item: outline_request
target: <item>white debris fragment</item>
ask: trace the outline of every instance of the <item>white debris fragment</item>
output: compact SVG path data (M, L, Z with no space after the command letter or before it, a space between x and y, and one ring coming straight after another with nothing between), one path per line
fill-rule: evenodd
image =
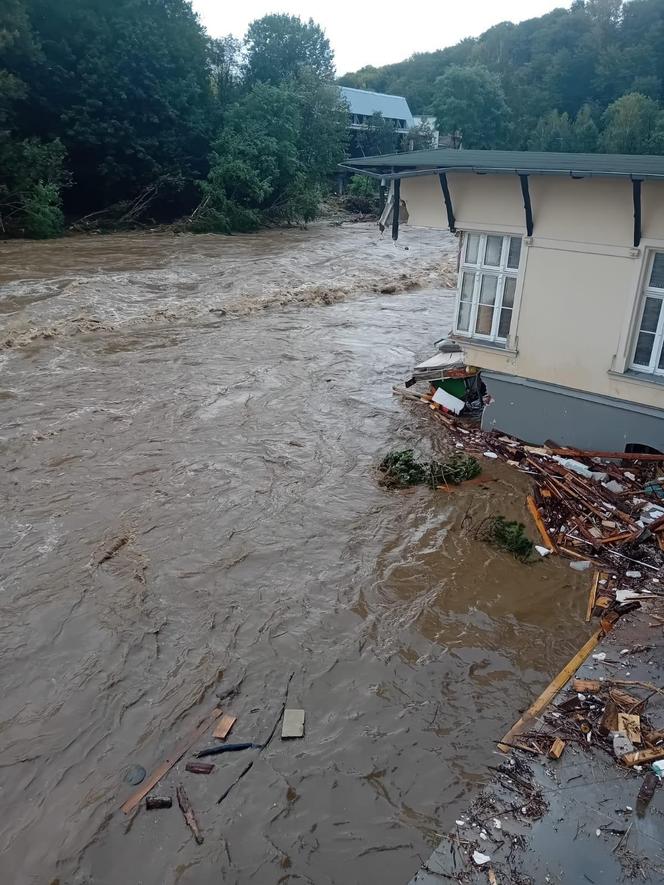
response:
M464 445L462 443L458 442L455 443L456 448L464 449Z
M487 458L490 459L497 459L498 455L491 451L486 451L482 454Z
M608 490L617 494L624 491L624 486L614 480L609 481L601 484Z
M624 474L626 478L627 478L633 482L637 481L636 480L636 476L632 473L626 471Z
M538 553L541 557L545 557L551 553L551 550L543 546L539 545L535 545L535 548Z
M464 826L466 822L464 820L460 819L459 819L455 821L455 822L457 826Z
M640 593L627 589L616 589L616 601L620 603L628 601L637 600L646 597L650 597L655 595L648 591L644 591Z
M479 835L480 839L485 840L487 840L488 836L487 836L486 832L482 831Z
M571 561L569 564L572 569L579 571L586 571L591 567L592 563L589 561Z
M598 829L596 831L596 836L599 837L601 836L601 831L602 830Z
M493 820L493 825L495 829L501 829L501 822L499 819L495 818Z
M626 577L631 578L640 578L643 574L639 571L626 571Z
M620 655L624 655L629 654L629 651L631 651L627 648L620 650Z
M476 850L473 853L473 859L476 865L481 866L491 861L491 857Z
M606 653L604 652L599 652L601 653L593 654L592 656L594 660L600 661L604 661L606 658Z

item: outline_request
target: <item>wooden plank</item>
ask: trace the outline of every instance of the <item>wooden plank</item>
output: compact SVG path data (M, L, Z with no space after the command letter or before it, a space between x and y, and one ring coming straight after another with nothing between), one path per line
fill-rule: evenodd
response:
M214 708L200 723L192 733L180 743L160 766L154 770L138 789L121 805L121 810L126 814L130 814L139 805L142 800L182 757L199 738L203 736L222 713L221 708Z
M237 717L232 716L228 714L223 714L217 723L213 731L213 737L224 740L227 736L236 721Z
M629 460L652 461L659 462L664 461L664 454L640 453L612 452L589 450L591 451L568 448L552 448L551 453L555 455L590 458L599 458L607 460Z
M595 648L605 634L600 630L593 634L530 707L508 732L504 737L502 742L497 745L502 752L508 752L507 744L524 731L534 725L537 718L566 684Z
M585 620L586 622L590 622L596 599L598 586L600 578L600 571L595 570L591 586L588 600L587 609Z
M640 718L639 714L631 714L619 712L617 717L618 721L618 731L624 732L633 744L640 744L642 740Z
M548 754L550 758L555 759L559 759L565 747L565 742L561 739L557 737L554 741L549 750Z
M540 534L544 545L552 552L557 552L555 544L552 541L548 533L534 499L532 495L528 495L526 499L527 505Z
M573 690L579 693L595 693L600 691L602 687L602 682L599 680L585 679L575 678L572 683Z
M664 747L656 747L656 748L640 750L627 754L622 757L622 762L630 767L647 764L664 758Z

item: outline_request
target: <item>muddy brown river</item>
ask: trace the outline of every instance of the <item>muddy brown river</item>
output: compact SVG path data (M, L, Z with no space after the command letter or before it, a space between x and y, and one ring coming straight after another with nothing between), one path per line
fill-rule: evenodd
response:
M0 243L2 517L0 715L1 778L0 861L3 884L144 885L230 883L406 883L485 780L497 740L583 640L587 578L557 561L524 566L472 539L472 526L494 509L527 522L525 476L485 461L492 489L386 491L377 484L373 466L392 447L413 446L424 453L444 448L443 432L421 407L404 404L390 390L451 326L454 241L447 233L404 229L397 247L370 225L320 226L229 238L158 233L79 237L48 243ZM154 793L174 797L173 808L125 817L118 808L133 790L124 775L136 763L150 770L215 706L216 693L240 685L226 709L237 717L232 740L263 743L274 726L291 672L287 706L306 710L306 736L216 758L211 776L186 773L185 756ZM177 783L184 782L206 841L196 845L174 800ZM217 801L252 759L254 764L220 805Z

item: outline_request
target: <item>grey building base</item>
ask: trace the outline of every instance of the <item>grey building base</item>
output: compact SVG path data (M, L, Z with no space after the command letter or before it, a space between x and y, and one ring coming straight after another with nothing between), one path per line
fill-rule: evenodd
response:
M534 444L542 444L547 438L571 447L609 451L624 451L628 444L646 445L664 453L664 410L519 377L483 370L482 375L488 391L494 399L493 403L484 408L482 430L498 430ZM664 387L661 398L664 404Z

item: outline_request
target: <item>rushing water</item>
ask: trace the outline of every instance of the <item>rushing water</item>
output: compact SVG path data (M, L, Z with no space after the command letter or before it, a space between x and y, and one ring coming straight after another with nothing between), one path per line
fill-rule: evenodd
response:
M584 637L585 580L558 562L524 566L473 541L472 526L493 508L525 520L525 479L504 466L486 463L492 490L387 492L377 485L373 468L381 453L398 445L438 450L445 442L425 410L393 398L391 388L450 326L454 240L446 233L405 229L397 247L370 226L325 226L242 237L180 237L159 233L0 244L0 310L2 317L1 442L3 459L0 710L2 808L0 851L3 883L172 883L404 883L486 776L485 769L500 735ZM140 813L130 824L118 809L132 789L122 778L131 764L155 767L215 704L215 693L241 680L240 693L227 707L238 719L231 736L238 741L264 741L273 726L291 672L288 705L306 709L306 738L218 758L211 776L184 773L185 758L154 792L174 796L176 782L184 782L206 839L197 846L177 809ZM255 764L220 806L216 801L252 758Z

